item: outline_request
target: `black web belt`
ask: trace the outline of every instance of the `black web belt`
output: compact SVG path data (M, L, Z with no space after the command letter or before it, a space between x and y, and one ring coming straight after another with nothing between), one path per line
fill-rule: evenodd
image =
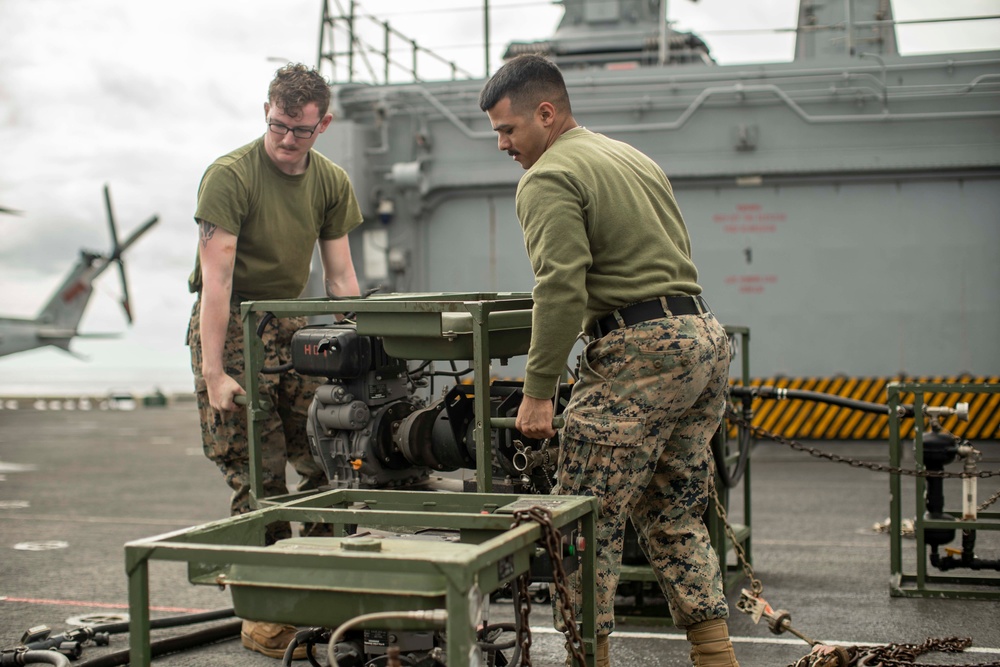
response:
M698 315L712 312L702 296L667 296L626 306L598 319L593 328L592 332L593 338L600 338L623 326L630 326L643 322L671 316L684 315ZM664 310L662 300L666 301L667 310Z

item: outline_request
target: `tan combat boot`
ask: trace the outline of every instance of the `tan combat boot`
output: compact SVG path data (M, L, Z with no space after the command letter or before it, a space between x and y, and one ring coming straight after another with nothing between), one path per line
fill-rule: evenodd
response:
M245 648L261 653L271 658L282 659L287 648L292 641L296 633L296 628L293 626L268 622L244 620L242 625L241 636L242 643ZM306 645L297 645L292 656L292 660L301 660L306 658Z
M595 667L610 667L609 650L609 640L607 635L598 635L596 638L596 644Z
M595 667L610 667L609 652L609 643L607 635L599 635L596 637L595 660ZM575 663L570 652L566 660L567 667L575 667Z
M729 636L727 624L724 619L712 619L694 624L687 628L687 637L692 646L690 656L694 667L739 667Z

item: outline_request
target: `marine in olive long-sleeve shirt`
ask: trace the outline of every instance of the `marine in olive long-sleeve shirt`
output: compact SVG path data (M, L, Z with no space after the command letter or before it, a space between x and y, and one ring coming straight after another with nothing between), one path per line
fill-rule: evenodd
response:
M594 599L596 632L593 654L595 667L611 667L609 637L615 627L614 600L621 569L626 517L630 520L668 604L675 626L686 629L694 667L739 667L728 632L728 606L722 583L722 571L703 520L713 479L710 442L723 417L730 359L726 332L701 297L688 235L668 181L658 166L636 149L578 127L561 70L541 55L527 54L510 59L492 75L480 93L479 102L497 136L497 148L526 170L518 186L516 206L535 277L533 324L524 391L514 426L525 437L540 440L555 436L552 395L579 329L590 331L597 320L601 326L581 356L578 380L563 411L553 495L594 495L600 507L595 522L596 586L586 591L576 578L570 600L578 614L584 613L580 599ZM567 647L574 663L584 661L584 647L569 640Z
M517 189L516 208L535 277L532 339L526 369L525 394L537 398L551 397L579 331L588 331L598 318L622 306L668 295L700 295L696 269L691 259L690 240L670 184L659 165L633 147L578 126L562 134L524 174Z

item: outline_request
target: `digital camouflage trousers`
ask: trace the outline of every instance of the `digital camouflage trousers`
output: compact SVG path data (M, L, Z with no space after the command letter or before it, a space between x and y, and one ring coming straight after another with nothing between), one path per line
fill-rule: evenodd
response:
M260 398L270 402L273 408L267 419L259 423L264 497L287 494L286 464L290 462L300 478L296 489L300 491L315 489L328 483L326 476L311 454L306 431L307 414L315 390L321 380L290 371L280 374L260 374ZM200 333L200 297L194 304L189 325L188 336L198 409L200 414L203 448L206 456L216 464L233 490L230 509L232 516L251 511L247 414L242 407L235 411L217 411L210 407L206 383L202 375L202 351ZM306 318L283 318L271 320L263 335L265 350L264 367L276 367L290 360L292 334L307 324ZM243 329L239 303L234 302L231 307L223 359L226 372L245 388ZM292 536L288 522L278 522L267 526L265 539L267 544ZM305 532L312 534L323 534L323 525L307 526Z
M597 522L597 633L608 634L614 629L614 600L620 573L626 522L629 517L669 605L674 625L682 628L704 620L729 617L719 564L703 519L715 477L710 441L722 419L727 392L730 352L726 332L711 313L668 317L621 328L589 344L581 355L579 380L574 386L560 437L557 486L552 493L598 497L601 511ZM582 610L580 592L574 580L578 616Z

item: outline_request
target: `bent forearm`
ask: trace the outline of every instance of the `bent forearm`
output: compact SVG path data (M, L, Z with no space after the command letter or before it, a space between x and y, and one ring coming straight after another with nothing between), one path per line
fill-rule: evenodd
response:
M350 271L333 277L326 277L324 282L327 296L334 297L356 296L360 295L360 290L356 275L352 266Z
M320 252L324 273L324 284L327 296L334 297L356 296L360 295L360 289L352 259L348 237L344 236L336 239L329 239L320 241Z

